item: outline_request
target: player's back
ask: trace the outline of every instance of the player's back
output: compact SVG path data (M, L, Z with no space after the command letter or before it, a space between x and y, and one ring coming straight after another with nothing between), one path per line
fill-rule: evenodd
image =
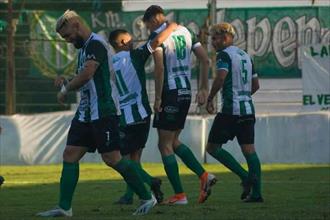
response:
M229 64L228 73L224 85L222 92L223 94L223 112L232 113L230 114L239 115L254 114L254 108L251 95L252 83L253 67L252 62L250 56L246 52L235 46L230 46L225 49L219 53L221 59L225 60Z
M130 124L138 121L145 118L151 114L151 111L146 90L146 85L145 74L144 70L139 72L133 63L132 52L126 51L121 51L113 56L113 65L115 72L116 80L116 84L118 89L119 95L119 101L121 110L126 124Z
M188 29L182 26L178 26L180 27L175 31L166 39L162 45L164 52L165 58L164 56L165 77L164 79L165 89L169 90L186 88L189 89L191 88L190 84L191 72L191 56L192 48L194 43L193 40L194 36Z

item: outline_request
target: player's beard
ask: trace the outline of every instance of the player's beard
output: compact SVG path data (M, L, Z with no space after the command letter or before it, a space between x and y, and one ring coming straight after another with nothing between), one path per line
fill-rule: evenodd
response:
M73 44L76 49L78 49L82 48L85 42L83 38L81 36L77 36L77 37L74 42Z

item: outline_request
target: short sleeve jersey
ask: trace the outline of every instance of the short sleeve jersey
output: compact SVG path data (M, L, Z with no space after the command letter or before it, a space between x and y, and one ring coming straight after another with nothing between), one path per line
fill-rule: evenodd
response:
M196 35L191 31L185 27L179 26L180 27L176 30L165 40L161 46L163 50L164 60L164 90L188 89L191 89L190 81L191 75L191 53L193 49L201 45L198 41ZM166 22L150 35L150 39L151 39L166 28Z
M225 79L222 91L222 113L233 115L248 115L255 114L255 111L251 95L252 82L252 78L258 76L254 71L253 64L250 56L246 52L235 46L230 46L221 51L217 51L217 57L216 66L217 70L225 69L228 73Z
M84 63L89 60L93 60L98 61L99 65L93 77L84 85L80 89L80 102L77 110L75 116L79 121L88 122L103 118L112 115L120 115L117 89L115 84L114 75L112 64L112 56L110 48L104 39L99 35L92 33L90 37L79 51L78 58L78 64L77 75L84 67Z
M122 113L121 121L121 125L125 125L134 123L142 120L150 115L151 115L151 108L150 107L146 89L146 75L144 67L147 60L151 53L148 49L147 43L139 48L129 51L121 51L113 56L113 64L115 72L117 89L118 87L120 108Z

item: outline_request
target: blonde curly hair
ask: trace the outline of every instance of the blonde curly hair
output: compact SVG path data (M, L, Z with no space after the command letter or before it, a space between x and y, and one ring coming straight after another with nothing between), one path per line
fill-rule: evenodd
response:
M235 34L235 31L233 27L230 23L225 22L221 22L223 23L216 24L211 27L210 33L211 35L220 34L228 33L232 35L234 38Z
M73 19L77 19L80 20L80 16L73 10L68 9L68 10L65 11L62 16L61 16L57 19L56 26L56 32L59 32L68 22L69 21Z

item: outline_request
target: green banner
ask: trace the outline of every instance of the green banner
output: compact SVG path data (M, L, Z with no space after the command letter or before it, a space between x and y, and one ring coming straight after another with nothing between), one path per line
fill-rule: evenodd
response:
M301 77L301 55L298 46L319 43L330 43L330 16L328 12L330 7L290 7L288 8L261 8L223 9L217 11L217 22L225 21L233 24L237 34L234 40L236 45L245 50L254 58L256 69L260 77L271 78ZM29 15L30 23L30 35L31 39L36 39L32 43L31 52L34 68L39 70L43 74L51 77L57 74L68 74L73 73L75 65L75 49L71 46L58 40L61 40L54 30L56 19L62 12L57 11L49 12L44 12L30 11ZM141 19L144 12L120 12L108 10L110 11L89 12L85 11L79 13L94 32L107 36L110 31L117 28L124 28L131 32L135 39L142 42L148 38L148 32ZM197 33L198 33L207 16L207 10L166 10L167 19L171 21L176 21L190 28ZM152 68L150 61L146 67L148 73ZM196 67L192 75L196 76Z

